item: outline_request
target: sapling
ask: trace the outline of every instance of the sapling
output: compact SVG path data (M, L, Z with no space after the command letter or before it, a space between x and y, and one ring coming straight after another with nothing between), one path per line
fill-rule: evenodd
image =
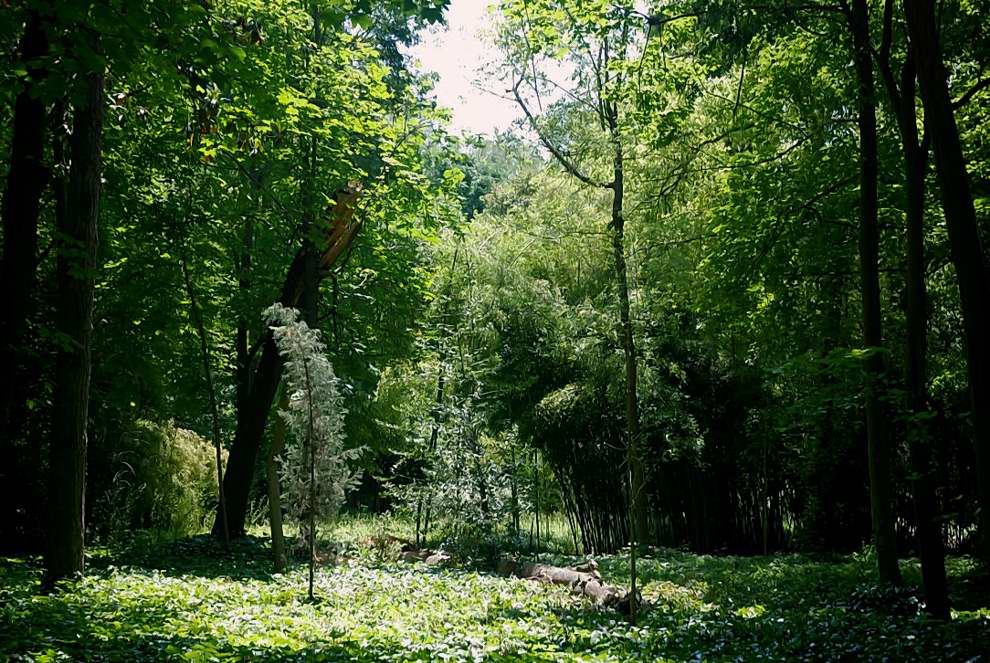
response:
M285 503L288 515L298 523L300 534L298 541L308 549L309 563L309 599L313 597L318 522L331 520L337 513L348 491L355 488L357 476L347 465L361 454L361 448L345 449L344 417L346 413L332 366L326 355L319 331L308 327L296 310L276 303L264 311L265 321L271 325L275 341L286 365L284 375L288 393L288 408L279 412L296 442L288 447L281 464Z

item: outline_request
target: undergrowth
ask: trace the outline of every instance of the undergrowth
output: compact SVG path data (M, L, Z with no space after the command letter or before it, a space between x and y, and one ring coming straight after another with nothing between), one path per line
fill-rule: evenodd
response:
M266 540L251 536L225 550L206 536L155 544L137 541L125 549L95 551L89 561L89 574L49 595L40 592L41 569L37 559L10 558L0 561L0 660L168 661L413 661L455 660L604 661L848 661L986 661L990 646L990 604L983 593L970 591L975 569L967 558L952 558L949 569L957 611L948 625L927 620L912 584L917 582L916 564L903 563L909 589L892 592L873 586L871 564L853 557L817 560L797 555L746 558L702 556L667 550L655 551L638 562L643 592L651 607L636 628L611 611L597 609L561 587L495 576L466 563L446 568L377 560L361 544L381 528L364 525L337 529L339 556L317 572L316 602L306 602L304 568L295 565L285 574L272 574ZM627 560L620 556L598 557L606 582L624 584L628 579ZM575 557L544 555L545 560L571 564Z

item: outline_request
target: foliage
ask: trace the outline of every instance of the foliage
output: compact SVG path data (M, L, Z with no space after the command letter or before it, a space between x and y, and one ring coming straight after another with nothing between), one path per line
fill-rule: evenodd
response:
M265 311L265 319L272 327L276 344L285 362L285 379L288 392L288 409L280 412L295 440L295 444L289 445L281 463L281 476L284 487L284 504L300 530L299 542L310 549L310 541L318 536L316 530L310 531L311 522L322 523L335 517L348 492L354 488L357 478L348 465L362 453L361 448L345 448L344 418L345 412L334 373L318 330L310 329L301 319L298 311L276 304Z
M414 70L405 52L424 26L441 21L448 0L150 0L9 0L0 15L0 127L14 127L15 101L23 90L45 106L36 255L18 254L16 224L2 241L35 272L23 332L0 347L16 387L0 438L0 545L34 551L42 544L56 351L66 344L56 330L58 223L70 158L65 149L83 79L106 70L100 238L90 389L87 522L89 541L153 540L201 531L215 501L214 450L199 437L212 427L191 300L195 292L219 402L219 439L238 462L241 493L260 505L260 458L237 451L265 449L279 365L269 339L273 321L291 392L285 419L294 433L282 466L288 506L302 543L340 511L366 510L334 550L342 565L318 570L321 603L303 605L291 590L302 571L270 576L260 540L235 541L223 555L207 537L139 551L92 551L92 574L51 595L36 595L36 562L16 558L0 563L0 655L17 659L694 660L978 660L990 650L990 611L969 557L949 558L954 621L927 621L914 561L903 561L904 588L875 584L864 415L864 367L880 354L888 368L878 384L890 420L897 542L902 559L917 551L919 472L908 449L924 451L942 543L958 556L972 549L980 506L969 384L958 278L940 201L938 168L925 172L923 259L927 318L924 402L909 404L908 257L904 232L910 213L897 113L878 76L879 257L883 347L861 347L859 89L843 2L503 0L496 4L489 84L527 106L526 129L489 137L448 135L449 113L430 97L435 75ZM948 82L981 232L990 238L987 0L937 3ZM478 574L478 567L529 549L594 553L608 581L628 582L629 502L648 504L639 573L652 608L637 629L554 588ZM880 59L887 49L896 70L911 57L900 3L865 2ZM409 538L456 552L461 568L395 566L397 522ZM635 394L645 485L634 497L624 452L628 394ZM30 18L39 18L49 46L35 63L20 58L20 39ZM268 304L313 299L317 323L310 330L292 310ZM332 258L297 282L299 260L315 249ZM0 154L13 156L24 136L0 133ZM615 326L627 307L633 344ZM618 275L610 233L626 265ZM14 159L0 159L5 181Z
M611 612L597 610L562 587L456 569L438 571L420 565L368 566L356 561L318 570L319 603L304 602L295 590L302 568L271 577L257 561L265 554L248 541L223 554L215 543L187 541L139 555L114 553L94 559L97 571L51 595L34 594L40 573L33 561L6 558L0 564L0 655L15 660L118 660L122 659L199 661L215 659L328 661L333 660L575 661L702 660L978 660L990 644L990 608L982 601L957 612L954 622L942 624L848 596L869 591L870 566L846 557L821 562L796 555L748 558L700 556L661 550L640 560L644 595L653 605L638 627L632 627ZM598 559L606 582L622 582L627 571L625 558L609 556ZM960 591L972 566L962 557L949 565L954 587ZM908 578L917 578L915 567L907 565Z
M179 265L186 262L206 328L220 408L222 438L228 446L238 427L239 398L248 378L246 369L266 331L260 312L279 296L282 280L309 227L324 229L332 222L332 197L348 182L359 182L365 195L355 213L361 232L337 269L323 280L321 321L343 388L352 440L373 437L362 414L377 381L379 357L402 357L411 351L413 326L428 294L424 252L439 226L456 217L457 202L445 199L454 183L432 187L423 173L427 141L443 146L440 114L426 98L426 78L410 70L395 49L415 39L416 30L439 19L446 2L319 3L324 11L314 20L313 3L225 0L221 2L154 2L133 9L123 33L114 3L70 3L73 10L51 17L61 50L75 33L106 30L114 39L105 56L110 70L103 138L104 185L102 193L89 436L97 469L135 420L168 421L204 435L211 427L198 344ZM1 520L5 539L32 550L40 545L53 366L54 202L46 189L39 226L38 283L34 311L22 343L18 405L3 457L20 470L2 478L15 498ZM0 20L5 75L2 80L3 114L7 118L17 89L17 37L29 8L48 16L51 2L15 2ZM55 49L44 88L46 102L61 100L65 58ZM53 142L62 141L60 125L71 126L71 102L63 117L52 116ZM105 531L104 512L94 511L86 521ZM11 136L5 130L0 139L3 154L8 154ZM59 173L64 165L51 163L46 142L46 165ZM439 147L437 157L448 159L448 148ZM305 145L317 144L311 161Z
M177 427L173 421L160 424L144 420L139 420L117 437L112 450L98 446L90 452L95 461L91 464L88 502L94 527L92 533L103 539L113 540L127 536L136 529L153 529L168 536L179 537L199 532L215 507L216 499L215 451L210 442L191 431Z

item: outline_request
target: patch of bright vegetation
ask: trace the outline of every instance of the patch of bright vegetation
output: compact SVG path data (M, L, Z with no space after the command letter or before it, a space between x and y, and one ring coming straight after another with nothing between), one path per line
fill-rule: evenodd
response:
M283 575L270 575L266 545L252 538L225 553L204 537L161 546L93 557L90 574L49 596L40 592L41 569L35 560L7 559L0 562L0 659L47 661L172 660L183 661L270 660L336 661L483 660L579 661L668 660L676 661L897 660L982 661L990 650L990 608L986 603L958 613L950 624L934 623L920 614L917 599L908 592L883 593L869 585L871 563L850 557L818 562L802 556L749 558L700 556L663 550L640 561L645 596L653 606L638 627L631 627L613 612L597 610L562 587L500 577L466 568L437 569L423 565L377 564L365 553L319 569L315 604L305 600L305 570L300 566ZM607 582L624 583L628 569L624 557L604 557L599 560ZM949 565L955 588L962 588L971 568L964 558ZM905 565L909 579L915 568ZM554 558L563 564L575 558Z

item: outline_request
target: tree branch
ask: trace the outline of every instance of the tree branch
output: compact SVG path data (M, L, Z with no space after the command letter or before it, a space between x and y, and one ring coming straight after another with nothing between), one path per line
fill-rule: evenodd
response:
M580 170L567 157L540 129L534 117L519 92L520 81L516 81L512 88L513 96L523 112L529 124L541 142L567 172L585 184L600 188L612 188L615 182L602 182L589 177Z
M990 86L990 78L982 80L975 84L968 90L957 100L952 105L952 110L957 110L964 106L977 94Z

